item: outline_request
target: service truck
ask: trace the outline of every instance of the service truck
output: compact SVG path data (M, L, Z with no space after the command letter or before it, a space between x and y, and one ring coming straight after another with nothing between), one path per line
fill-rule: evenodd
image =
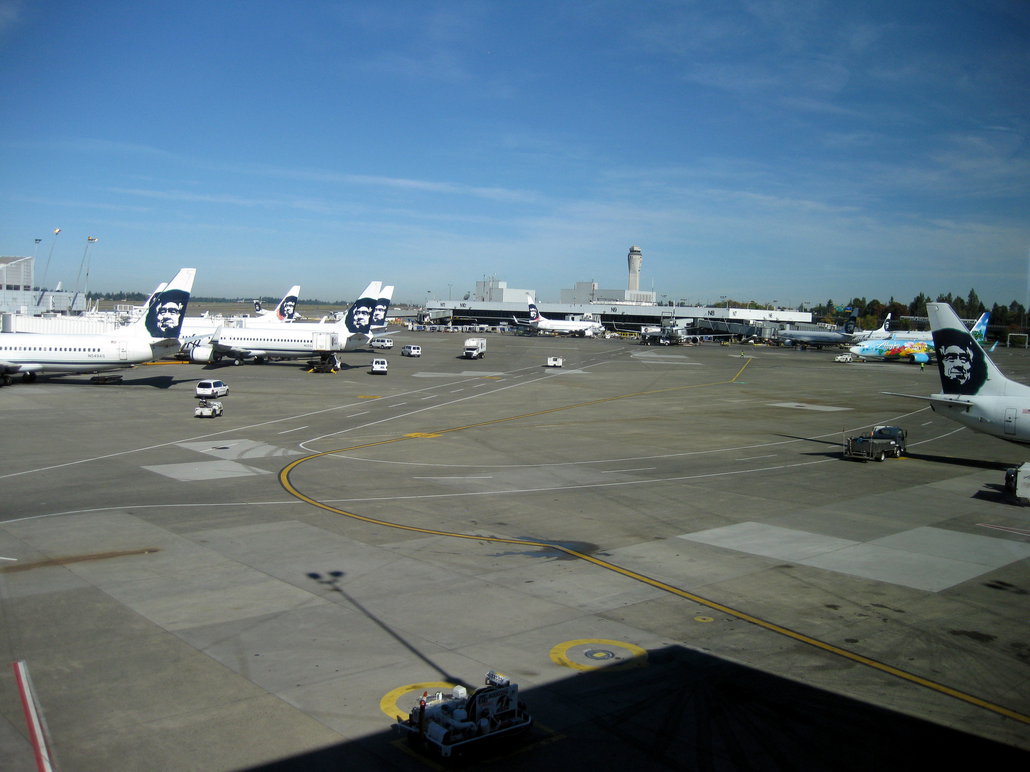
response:
M847 438L844 444L844 457L864 461L872 460L881 461L888 457L898 458L905 452L907 432L903 428L895 426L876 426L868 433Z
M463 356L468 359L484 358L486 347L486 338L467 338L464 343Z

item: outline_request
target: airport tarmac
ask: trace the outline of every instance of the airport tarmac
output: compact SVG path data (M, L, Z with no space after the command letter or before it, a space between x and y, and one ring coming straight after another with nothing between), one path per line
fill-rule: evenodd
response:
M1030 449L973 433L933 414L922 402L881 394L937 391L936 369L885 363L834 364L832 352L742 346L646 347L623 341L490 335L484 360L461 360L462 335L398 331L387 376L367 373L373 353L349 352L336 374L308 374L298 362L242 366L148 365L125 372L122 385L93 385L84 377L57 378L0 389L5 440L0 507L0 644L8 662L26 661L62 772L126 770L438 770L440 763L413 753L389 728L423 693L459 683L475 686L493 669L517 682L536 724L520 741L483 749L450 765L456 768L550 769L633 764L646 769L764 770L899 769L973 754L983 765L1026 764L1030 754L1030 512L1002 492L1004 467L1028 459ZM0 674L0 754L5 772L36 769L12 669ZM909 429L909 456L879 464L842 461L842 437L884 422ZM230 384L222 418L193 418L195 382L214 376ZM1030 383L1030 351L1003 350L991 355L1007 374ZM401 357L405 342L422 345L422 358ZM564 368L544 368L547 356L563 356Z

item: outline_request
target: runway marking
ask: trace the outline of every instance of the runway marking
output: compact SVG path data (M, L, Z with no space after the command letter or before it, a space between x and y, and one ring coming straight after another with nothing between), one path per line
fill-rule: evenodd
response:
M351 512L307 496L292 484L290 477L292 472L304 463L344 452L396 443L409 438L397 437L386 440L315 453L287 464L279 473L280 484L287 493L319 509L369 524L422 534L473 541L532 547L556 551L641 583L823 651L989 711L1030 725L1029 716L855 652L674 586L660 580L559 544L529 539L457 532L414 526L380 519ZM753 360L749 358L731 379L715 383L680 386L608 397L525 414L493 419L457 427L437 430L440 435L469 429L497 425L526 418L641 396L682 390L704 386L734 383Z
M763 455L750 457L742 457L735 460L740 461L754 460L764 458L774 457L775 454L767 454Z
M640 471L647 471L656 469L658 467L647 467L643 468L626 469L614 470L604 470L601 472L602 474L615 473L629 472Z
M284 434L305 429L309 427L307 426L294 427L296 428L281 431L277 434Z
M493 476L416 476L411 479L436 480L453 480L476 479L493 479Z

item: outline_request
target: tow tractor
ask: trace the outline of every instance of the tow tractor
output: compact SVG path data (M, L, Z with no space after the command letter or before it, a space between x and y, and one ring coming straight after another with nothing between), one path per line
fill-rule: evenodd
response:
M223 407L222 403L218 401L209 400L201 398L194 410L194 417L208 417L212 418L217 417L223 414Z
M406 736L409 744L433 751L446 758L456 751L460 752L469 746L528 730L532 724L532 718L518 695L518 685L513 683L503 674L491 671L486 674L485 685L469 694L464 686L453 686L450 694L423 692L418 704L412 708L407 719L399 717L393 727Z

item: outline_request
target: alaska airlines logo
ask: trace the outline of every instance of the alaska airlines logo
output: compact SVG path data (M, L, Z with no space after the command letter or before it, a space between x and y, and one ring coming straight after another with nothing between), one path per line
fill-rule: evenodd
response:
M982 351L968 332L950 329L935 330L932 334L937 354L938 365L944 394L976 395L987 379L987 369Z
M345 318L345 325L349 332L356 333L366 333L369 331L373 311L376 305L376 300L369 297L359 298L350 308Z
M288 321L294 318L296 311L297 297L292 295L284 298L277 310L277 316L280 321Z
M537 307L533 304L529 304L529 317L530 321L537 321L539 318L539 313Z
M177 338L182 328L184 314L189 298L189 293L183 290L174 289L164 291L156 296L148 309L145 327L152 337L159 338Z

